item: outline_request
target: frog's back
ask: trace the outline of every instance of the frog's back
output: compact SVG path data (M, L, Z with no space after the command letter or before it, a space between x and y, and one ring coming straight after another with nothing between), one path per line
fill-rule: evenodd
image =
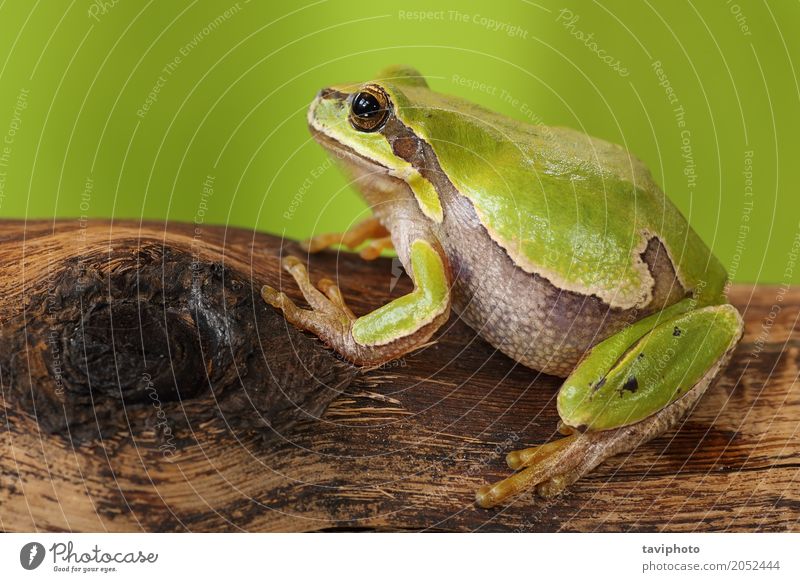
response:
M557 287L584 295L596 296L611 307L625 309L646 307L651 301L655 282L642 255L653 238L660 242L674 265L680 282L687 292L695 292L706 282L714 282L714 289L705 288L704 293L718 295L726 277L722 267L671 201L662 192L643 163L621 147L571 129L529 125L483 109L467 102L454 106L451 99L436 102L437 94L428 91L429 109L408 124L433 147L441 169L458 191L470 200L479 219L492 238L522 270L547 278Z

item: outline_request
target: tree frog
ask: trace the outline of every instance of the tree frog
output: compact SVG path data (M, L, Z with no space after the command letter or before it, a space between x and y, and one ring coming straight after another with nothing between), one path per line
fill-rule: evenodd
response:
M516 361L535 370L565 378L557 397L561 439L508 454L506 461L515 474L477 491L477 504L490 508L531 487L541 496L556 495L612 455L630 451L675 425L695 404L730 357L743 332L742 318L725 298L726 271L675 206L667 199L643 163L623 148L572 129L527 124L431 89L423 76L413 68L394 65L367 83L333 85L318 92L306 115L312 136L335 157L371 207L372 217L344 234L324 234L304 242L311 253L336 245L357 249L368 260L393 247L414 284L413 291L361 316L352 313L334 281L324 279L314 286L301 260L289 255L282 260L312 309L299 308L284 293L267 286L261 292L267 303L282 310L289 323L318 336L352 363L369 366L385 363L424 345L454 311L486 341Z

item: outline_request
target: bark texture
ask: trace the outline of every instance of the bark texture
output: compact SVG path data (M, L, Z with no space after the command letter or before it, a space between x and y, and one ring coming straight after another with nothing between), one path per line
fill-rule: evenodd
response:
M454 316L428 347L381 368L359 372L312 338L286 325L280 314L262 303L257 291L266 282L301 300L295 286L279 269L281 252L307 258L295 244L251 231L189 225L123 222L90 224L41 222L0 222L0 529L8 531L211 531L420 530L619 531L800 530L800 391L797 384L800 359L800 289L738 285L731 288L731 299L746 317L745 335L725 373L680 427L627 455L610 460L563 495L547 501L524 495L505 508L484 511L473 504L475 489L508 473L502 457L509 451L556 437L558 379L527 370L491 348ZM355 255L330 253L310 257L311 278L333 277L358 315L410 289L388 259L366 264Z

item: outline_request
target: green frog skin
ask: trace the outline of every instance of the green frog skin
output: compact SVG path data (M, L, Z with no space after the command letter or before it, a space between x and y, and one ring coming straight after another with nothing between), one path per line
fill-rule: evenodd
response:
M622 148L571 129L529 125L430 89L422 76L413 68L398 66L386 69L368 83L337 85L321 90L307 112L313 138L333 154L372 208L373 216L345 234L324 234L303 243L310 253L336 245L360 250L365 260L393 247L414 284L414 291L358 318L348 307L334 281L323 279L314 287L301 260L288 255L283 262L312 309L299 309L284 293L266 286L261 296L296 326L315 334L352 363L365 366L380 365L424 345L454 311L485 340L524 366L565 379L556 400L564 438L506 456L514 475L478 490L477 504L490 508L531 487L541 496L556 495L612 455L628 452L674 426L694 405L727 362L743 332L742 318L725 298L726 271L654 181L645 165Z

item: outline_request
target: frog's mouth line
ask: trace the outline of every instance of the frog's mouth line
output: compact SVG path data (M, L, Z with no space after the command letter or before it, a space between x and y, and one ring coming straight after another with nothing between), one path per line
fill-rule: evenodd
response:
M319 130L309 123L308 126L313 138L327 150L335 155L338 160L347 163L355 163L361 166L366 166L370 171L389 174L390 168L373 159L363 156L350 147L342 143Z

